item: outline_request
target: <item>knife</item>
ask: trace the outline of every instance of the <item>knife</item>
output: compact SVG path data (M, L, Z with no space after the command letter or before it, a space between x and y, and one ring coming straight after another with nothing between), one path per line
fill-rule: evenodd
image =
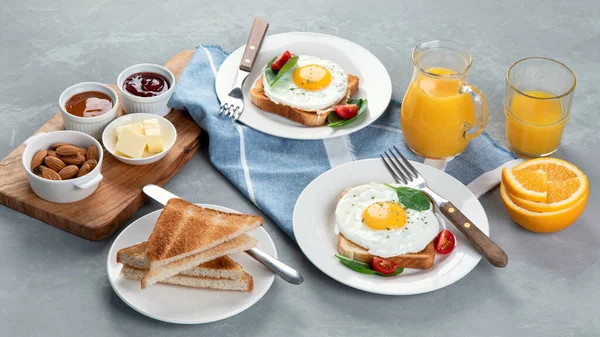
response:
M253 248L245 252L250 256L268 268L280 277L289 283L297 285L303 283L303 278L297 271L270 255L257 248ZM143 191L147 196L164 205L171 199L179 197L157 185L149 184L143 187Z

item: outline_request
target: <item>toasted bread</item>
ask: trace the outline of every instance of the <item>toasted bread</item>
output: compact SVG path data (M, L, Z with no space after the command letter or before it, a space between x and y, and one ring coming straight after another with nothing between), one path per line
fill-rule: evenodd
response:
M387 258L385 259L396 263L401 267L408 268L423 269L427 269L434 265L435 252L433 242L430 242L421 252L415 253L409 253ZM368 253L367 249L360 246L347 239L341 234L338 235L338 250L341 255L351 259L366 263L370 263L374 256Z
M359 78L354 75L348 74L348 84L346 96L338 102L329 108L324 110L318 114L313 111L308 111L295 108L283 104L279 104L272 101L265 95L262 77L261 75L254 85L254 87L250 90L251 102L262 110L282 116L296 122L309 126L320 126L325 124L328 115L333 112L334 106L345 102L353 96L358 91L359 83Z
M240 279L234 279L236 280L220 278L222 279L185 275L181 274L172 276L160 281L162 283L180 285L189 287L241 291L249 292L253 290L253 278L249 274L242 271L242 275ZM128 265L124 265L121 270L121 275L128 279L137 280L141 280L147 271L146 269L139 269Z
M152 270L212 248L259 227L263 225L263 220L260 216L227 213L198 206L181 199L170 199L165 206L158 219L154 229L149 238L147 248L147 257L149 261L149 269Z
M184 275L211 278L223 278L227 279L238 280L242 278L244 274L241 266L236 262L227 256L220 257L179 273L179 275ZM117 262L138 269L143 269L147 270L150 266L146 257L147 242L142 242L142 243L121 249L117 253Z
M246 234L241 235L210 249L202 251L194 255L190 255L183 258L157 268L148 270L142 279L141 285L143 289L153 284L204 263L220 257L248 250L255 247L258 243L258 240Z
M397 263L400 267L420 269L427 269L433 266L435 255L434 245L432 240L422 251L415 253L409 253L387 258L385 259ZM341 255L351 259L370 264L374 256L368 253L368 250L358 245L344 237L341 233L338 236L338 250ZM342 192L338 198L338 202L339 200L352 188L348 188Z

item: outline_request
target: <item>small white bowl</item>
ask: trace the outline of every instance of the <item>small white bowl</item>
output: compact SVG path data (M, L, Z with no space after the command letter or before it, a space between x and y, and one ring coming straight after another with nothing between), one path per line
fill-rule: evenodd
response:
M83 82L71 86L63 91L59 98L59 103L64 123L65 129L83 132L99 140L103 131L106 126L117 117L119 102L118 94L108 85L96 82ZM65 106L66 102L73 96L86 91L96 91L101 92L109 96L113 102L113 108L107 112L99 116L91 117L81 117L73 115L67 112Z
M153 163L163 158L174 145L177 137L177 132L173 124L168 120L155 114L143 113L137 113L129 115L121 116L108 125L103 132L102 139L105 149L121 162L132 165L145 165ZM163 140L164 150L161 152L151 156L142 158L134 158L124 157L116 154L116 146L117 138L116 129L121 126L143 121L149 119L157 119L163 135Z
M160 116L164 116L171 110L167 105L167 104L173 93L175 85L175 77L170 70L162 66L154 64L137 64L127 68L120 73L117 80L118 89L122 99L122 105L124 110L127 114L136 113L147 113ZM149 97L142 97L136 96L130 93L123 88L123 85L126 79L131 75L140 72L147 72L156 73L167 79L169 83L169 89L164 93L157 96Z
M86 198L96 191L99 184L103 178L101 171L103 160L103 154L102 147L98 141L89 135L75 131L56 131L47 133L39 133L24 141L25 149L22 156L22 164L27 174L30 185L35 194L41 198L50 202L57 203L69 203L79 201ZM66 142L85 148L95 144L99 151L99 160L97 166L89 173L81 177L67 180L50 180L42 178L34 174L30 168L33 157L39 150L48 150L54 143Z

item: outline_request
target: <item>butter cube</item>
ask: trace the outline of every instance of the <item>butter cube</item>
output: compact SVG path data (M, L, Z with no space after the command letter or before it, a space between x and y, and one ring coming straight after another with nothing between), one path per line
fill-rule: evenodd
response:
M146 128L145 132L148 144L148 151L151 153L158 153L163 151L163 146L162 135L160 131L160 129L156 129L152 128L150 129Z
M144 120L143 122L144 126L151 125L159 125L158 123L158 119L150 119L148 120Z
M129 157L134 158L141 158L145 148L147 144L147 140L146 136L140 134L134 131L130 128L127 127L122 130L118 140L115 148L119 152L124 154Z
M141 135L144 135L144 126L142 123L138 122L139 123L134 123L117 127L116 129L117 139L118 140L123 129L127 128Z
M138 122L137 123L133 123L125 126L127 128L139 134L140 135L144 135L144 126L142 123Z

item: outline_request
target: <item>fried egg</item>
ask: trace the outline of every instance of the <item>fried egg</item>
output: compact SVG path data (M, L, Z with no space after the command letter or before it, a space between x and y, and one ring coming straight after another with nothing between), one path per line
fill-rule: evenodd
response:
M400 202L395 190L383 184L377 183L371 183L351 188L338 202L335 213L336 224L341 232L347 239L368 250L371 255L387 258L402 254L420 252L436 237L440 230L440 226L431 206L428 210L420 211L409 209Z
M281 78L271 86L267 80L263 69L263 83L265 95L273 102L308 111L313 111L318 112L331 107L343 99L346 95L348 84L348 76L340 66L331 61L318 58L313 56L299 55L298 61L290 70L283 73Z

